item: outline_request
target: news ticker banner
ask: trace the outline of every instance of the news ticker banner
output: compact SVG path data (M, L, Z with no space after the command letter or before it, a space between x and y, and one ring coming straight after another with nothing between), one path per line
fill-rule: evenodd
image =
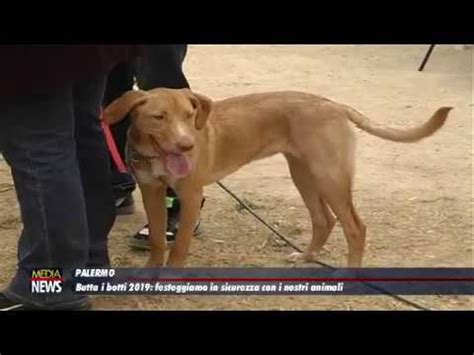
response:
M72 291L79 294L98 295L156 294L161 295L377 295L390 293L400 295L474 295L474 268L389 268L337 269L315 268L185 268L181 269L161 268L152 269L138 268L111 268L107 269L76 269L72 271ZM50 273L53 277L38 277L38 271L32 281L54 281L53 269ZM58 282L64 279L59 270L55 277Z

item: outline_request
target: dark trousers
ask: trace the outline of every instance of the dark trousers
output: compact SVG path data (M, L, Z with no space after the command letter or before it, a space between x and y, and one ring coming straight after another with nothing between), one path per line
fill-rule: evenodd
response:
M101 77L72 84L44 95L20 98L6 102L0 102L0 150L11 169L20 208L23 227L18 246L18 270L6 292L11 297L46 304L74 301L81 298L71 292L71 269L92 266L105 266L109 264L107 237L115 218L115 210L111 186L109 157L99 119L100 110L106 78ZM31 268L42 268L57 267L62 268L64 277L63 292L58 295L39 297L30 293Z
M123 63L119 65L109 74L104 99L104 107L127 91L132 89L135 76L139 88L143 90L148 90L159 87L174 88L189 88L189 84L182 70L182 66L187 50L187 45L148 45L144 55L136 59L135 63ZM112 182L116 197L120 197L123 191L128 191L134 188L133 178L128 174L123 174L118 171L112 162ZM128 117L111 127L111 129L119 151L124 158L127 131L130 126L130 117ZM174 191L168 190L168 196L175 196Z

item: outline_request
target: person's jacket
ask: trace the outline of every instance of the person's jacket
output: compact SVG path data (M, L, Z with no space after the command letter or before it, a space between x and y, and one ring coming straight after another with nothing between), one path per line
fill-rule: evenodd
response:
M141 53L143 46L135 45L0 45L0 100L11 97L45 93L71 82L105 74L117 63L129 60Z

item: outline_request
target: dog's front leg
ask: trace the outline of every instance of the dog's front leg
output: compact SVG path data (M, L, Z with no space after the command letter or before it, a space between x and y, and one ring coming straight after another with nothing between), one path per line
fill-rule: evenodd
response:
M179 226L175 242L170 252L167 266L172 267L184 267L186 258L188 253L192 238L196 221L199 217L201 204L203 195L202 187L200 190L183 191L178 194L179 196L181 207L179 219Z
M167 221L166 198L166 186L158 182L150 184L141 184L140 188L145 209L149 225L149 237L151 252L147 263L147 267L159 267L164 266L166 250L166 229Z

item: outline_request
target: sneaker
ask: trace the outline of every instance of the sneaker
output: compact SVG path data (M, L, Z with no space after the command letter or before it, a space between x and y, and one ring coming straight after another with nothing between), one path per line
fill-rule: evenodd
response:
M133 194L128 194L124 196L116 199L115 201L116 211L117 215L126 215L133 214L135 211L134 199L132 195Z
M0 295L0 311L6 311L21 310L25 310L25 306L24 304L20 302L16 302L9 299L5 296L3 292L1 292Z
M168 221L166 233L166 240L168 245L173 244L175 240L177 233L179 225L178 218L180 212L173 209L174 205L169 203L168 204ZM129 238L129 246L135 249L146 250L150 250L149 239L149 228L148 223L138 232ZM195 226L193 235L196 236L202 234L201 221L199 218ZM204 198L200 208L202 208L205 202Z
M133 178L130 174L126 173L112 173L112 185L113 193L115 197L115 203L117 215L124 215L131 214L135 212L134 200L132 194L136 188L136 184Z
M91 306L90 302L87 297L78 301L61 303L62 304L50 305L42 305L26 302L14 300L6 296L4 292L0 292L0 311L16 311L39 310L89 310Z

